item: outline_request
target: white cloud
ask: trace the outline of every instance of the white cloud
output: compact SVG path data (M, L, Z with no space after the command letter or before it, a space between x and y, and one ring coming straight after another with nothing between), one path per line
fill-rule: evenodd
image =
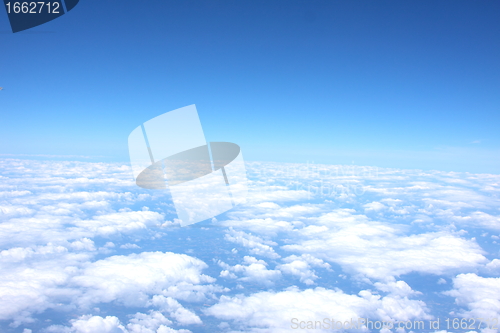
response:
M87 238L82 238L81 240L75 241L70 244L71 248L75 249L73 250L78 250L95 251L96 249L93 241Z
M270 241L266 241L259 237L246 233L242 231L235 231L231 227L229 231L225 236L226 240L243 246L250 249L249 251L251 254L263 256L268 258L275 259L280 257L274 250L272 247L277 245L277 243Z
M223 226L232 227L236 229L240 229L249 230L253 232L270 236L276 235L281 232L285 232L293 230L294 225L303 225L299 222L291 222L269 218L262 218L250 219L244 218L244 212L239 214L243 216L234 219L235 213L227 213L232 218L229 220L221 221L216 224Z
M472 273L467 274L460 274L453 279L453 285L454 289L444 293L455 298L458 305L462 305L467 307L469 311L462 310L460 315L470 318L500 318L500 278L484 278Z
M311 270L309 265L307 262L300 260L295 260L289 263L277 266L277 269L281 270L283 273L288 274L295 275L301 278L299 280L307 285L311 285L314 284L314 280L318 278L315 274L313 270Z
M70 278L78 272L78 267L92 257L84 253L78 254L69 252L67 248L50 244L44 246L21 248L13 248L1 252L0 263L3 274L0 275L0 319L13 321L11 326L17 327L22 323L33 322L32 314L44 312L48 308L58 308L60 303L69 303L78 292L67 286Z
M128 306L145 306L149 299L149 295L161 294L170 291L175 294L175 288L178 284L182 284L185 292L199 284L212 283L214 279L206 275L201 274L201 271L207 267L205 263L198 259L182 254L155 252L144 252L139 254L131 254L127 256L114 256L86 265L81 274L72 278L72 284L84 289L84 293L77 300L78 304L85 307L98 303L115 301ZM198 292L193 290L192 293Z
M46 333L191 333L191 331L184 329L177 330L165 325L170 325L173 323L165 317L160 312L152 311L149 314L137 313L133 317L125 327L117 317L113 316L108 316L104 317L98 316L85 315L70 321L71 326L52 325L43 331Z
M398 281L394 282L382 283L378 282L374 283L374 286L378 289L391 295L399 296L402 297L406 297L413 296L421 294L421 292L414 291L406 282L402 281Z
M6 205L0 205L0 216L3 218L10 218L14 217L27 216L31 215L35 213L35 210L19 205L15 205L10 204Z
M282 292L261 292L247 296L241 295L233 297L221 296L219 303L205 310L205 313L225 321L231 321L236 329L251 332L291 332L292 318L296 318L300 321L314 321L332 317L336 320L344 321L357 320L357 318L366 318L384 320L408 320L416 318L428 319L432 318L423 302L393 295L382 297L365 290L356 295L348 295L339 290L332 290L321 288L301 290L295 287Z
M122 245L119 247L122 249L141 249L139 248L141 247L136 244L127 243Z
M484 251L473 240L467 240L445 232L424 233L408 236L404 235L405 227L400 225L394 225L372 221L363 215L356 214L354 210L346 209L339 209L319 217L316 225L311 225L296 231L296 244L282 246L287 250L302 253L308 253L324 260L340 264L347 272L381 280L392 280L396 276L412 272L421 272L435 274L443 274L449 272L474 269L487 261L483 255Z
M118 318L113 316L108 316L104 318L97 316L84 316L79 319L72 322L72 331L80 333L114 333L125 332L125 328L120 322Z
M211 283L216 280L200 272L208 266L201 260L182 254L155 252L146 252L124 256L114 256L90 263L91 255L68 252L67 248L50 244L44 247L30 248L15 248L0 252L0 258L3 270L10 273L0 275L0 319L13 321L12 327L33 321L33 314L42 312L49 308L75 309L86 310L96 304L113 302L127 306L146 307L151 305L151 297L160 294L174 298L197 302L213 297L215 293L225 290ZM174 317L183 322L196 321L190 312L180 307Z
M308 254L304 254L301 256L297 256L293 255L285 258L282 260L286 263L275 267L280 270L284 273L294 275L299 277L301 282L305 283L307 285L311 285L315 283L314 280L318 278L315 274L314 270L310 267L314 266L318 267L322 267L326 269L331 270L331 266L327 263L320 259L314 257Z
M161 224L163 221L163 217L160 213L151 211L123 211L93 216L91 219L82 219L66 216L61 216L47 215L42 217L14 218L0 224L0 245L7 246L11 244L29 245L34 244L45 244L49 242L58 243L85 238L92 238L96 236L102 236L107 237L113 234L120 233L129 233Z
M220 283L235 281L244 293L249 285L272 288L283 285L282 274L308 285L330 286L330 264L337 263L335 275L346 279L338 286L349 285L355 295L323 288L301 290L297 288L223 298L209 309L224 330L279 332L288 323L280 322L282 313L329 315L338 310L341 316L349 314L379 318L425 318L430 311L418 299L421 295L398 277L413 272L438 275L432 284L441 283L460 273L480 272L494 275L499 273L498 259L486 260L486 252L478 244L494 245L496 238L475 240L473 229L499 230L498 197L500 193L500 176L413 170L379 169L375 172L360 172L359 167L269 163L249 163L249 173L253 174L249 202L219 217L213 224L233 229L200 229L204 234L200 239L219 239L215 242L189 247L190 256L171 253L154 252L106 257L112 253L123 254L124 249L170 250L183 249L176 242L186 239L185 230L178 227L174 209L167 194L160 191L145 191L134 186L128 165L105 163L0 160L0 271L0 317L13 327L36 321L43 326L40 314L48 309L86 316L49 328L54 332L78 332L86 329L138 333L177 332L174 325L197 325L201 323L200 308L203 303L213 304L217 294L230 290L215 284L215 280L201 273L205 270L215 273L221 265ZM480 302L487 290L495 290L495 278L479 278L474 274L460 274L454 279L453 290L457 305L445 304L444 308L457 307L460 315L488 314L498 301L492 292L487 302ZM93 308L106 306L111 303L122 311L107 317ZM206 258L207 250L215 253L216 261L206 260L212 267L193 257ZM233 261L238 253L251 254L235 265ZM131 313L127 306L142 306L145 311ZM319 184L338 191L329 193L318 191ZM418 290L430 298L432 293L424 288ZM285 259L279 256L284 250L291 251ZM349 275L362 280L348 281ZM199 236L193 231L192 240ZM261 258L273 259L266 263Z
M136 313L127 325L127 329L128 329L130 333L143 333L156 332L159 327L164 326L169 326L173 324L169 319L164 316L161 312L157 311L151 311L147 314L143 313Z
M385 206L385 205L379 202L374 201L374 202L369 203L362 206L365 208L365 211L380 211L388 207Z
M466 224L471 227L478 227L485 228L491 230L500 230L500 216L496 216L480 211L476 211L467 216L458 216L454 217L454 220L460 223Z
M124 212L119 212L96 216L91 220L83 220L74 222L75 225L91 232L95 235L100 235L105 236L119 232L129 232L140 229L144 229L150 226L158 225L163 222L163 216L157 212L149 211L126 211Z
M500 274L500 259L493 259L492 261L488 263L485 267L486 269L491 271L493 272L497 272L495 273Z
M179 302L174 299L170 297L166 297L161 295L156 295L151 299L151 304L161 309L162 312L168 312L172 318L175 318L178 323L182 325L198 324L202 323L201 319L193 312L183 307Z
M237 279L240 281L256 283L268 286L272 286L276 280L281 278L281 272L278 270L270 270L265 266L269 265L265 261L256 259L256 258L249 256L245 256L242 264L231 266L219 260L218 264L224 269L219 276L226 278L237 278L237 274L243 275Z

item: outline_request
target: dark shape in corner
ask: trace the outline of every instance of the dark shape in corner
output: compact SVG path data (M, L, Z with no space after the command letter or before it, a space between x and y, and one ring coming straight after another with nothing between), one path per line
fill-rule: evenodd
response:
M64 0L65 2L67 12L69 12L71 10L78 4L79 0Z
M10 0L4 0L4 3L10 23L13 34L14 33L29 29L48 22L65 14L62 0L47 0L38 2L18 2ZM79 0L64 0L65 5L68 12L78 4Z

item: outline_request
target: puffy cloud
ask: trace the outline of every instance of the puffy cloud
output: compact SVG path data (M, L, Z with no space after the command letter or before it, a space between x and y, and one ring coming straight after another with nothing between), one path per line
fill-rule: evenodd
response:
M152 311L148 314L140 313L135 314L129 322L126 327L121 322L116 316L108 316L104 317L98 316L84 315L77 319L71 320L71 326L53 325L43 331L47 333L191 333L191 331L185 329L177 330L167 326L173 323L165 317L160 312Z
M243 276L237 279L241 281L256 283L271 286L273 285L275 280L281 278L281 272L278 270L268 270L266 266L268 265L265 261L256 259L256 258L249 256L245 256L243 261L243 265L239 264L231 266L219 260L218 264L224 269L219 276L227 278L237 278L237 274L242 274Z
M404 227L369 220L366 216L357 214L352 209L339 209L321 216L316 224L297 230L295 238L297 243L283 246L285 250L311 254L324 260L340 264L347 272L381 280L392 280L396 276L412 272L419 272L437 274L443 274L449 272L475 269L488 260L483 256L484 251L472 240L467 240L446 232L438 232L418 234L408 236L404 235Z
M148 226L159 225L163 220L163 216L156 212L146 210L144 211L125 211L96 216L90 220L84 220L72 222L78 227L91 232L95 235L107 236L113 233L122 232L131 232L140 229L144 229Z
M85 316L81 318L72 322L72 331L80 333L114 333L125 332L125 328L120 322L118 318L113 316L108 316L104 318L97 316Z
M456 221L463 224L466 224L471 227L478 227L485 228L491 230L500 230L500 216L496 216L480 211L476 211L467 216L455 216L454 219Z
M63 243L70 240L77 240L83 238L90 238L98 236L108 236L118 233L130 233L138 230L142 230L152 226L158 225L163 222L163 217L160 213L151 211L124 211L98 215L90 219L81 219L65 216L51 216L20 218L13 218L5 222L0 224L0 245L9 246L12 244L28 245L35 244L45 244L49 242L57 243Z
M178 323L182 325L198 324L202 323L201 319L193 312L183 307L179 302L174 299L170 297L166 297L161 295L155 295L152 299L150 303L155 306L159 308L164 312L168 312L172 318L175 318Z
M33 314L42 312L49 308L58 308L60 303L67 303L79 293L67 285L70 279L78 270L78 266L91 259L91 255L83 253L79 254L69 252L66 247L49 244L45 246L22 248L13 248L0 252L0 268L2 272L0 276L0 319L7 320L12 320L11 326L17 327L22 323L33 322Z
M169 291L175 294L175 286L182 284L185 292L196 285L214 282L214 279L200 272L208 266L203 261L186 255L180 254L156 252L144 252L139 254L131 254L127 256L114 256L88 264L83 269L82 273L72 278L71 283L84 289L84 293L77 300L80 305L86 307L96 303L116 301L128 306L145 306L149 299L149 295L161 294ZM193 289L192 293L200 293Z
M313 216L324 209L324 205L312 204L295 204L289 207L285 206L283 207L273 202L264 201L251 206L242 207L228 213L230 219L218 222L222 226L234 227L236 229L246 229L260 234L264 234L270 236L275 236L281 232L288 232L299 226L303 226L303 222L299 220Z
M487 269L498 274L500 274L500 259L494 259L484 267Z
M310 285L314 284L314 280L318 278L315 274L314 270L312 270L312 266L322 267L330 270L331 266L327 263L320 259L314 257L308 254L305 254L299 257L294 255L285 258L282 260L286 263L275 267L280 270L284 273L294 275L299 277L301 282L305 283L306 285Z
M161 312L157 311L150 311L150 314L140 313L136 313L133 317L128 323L127 328L131 333L143 333L156 332L159 327L164 326L169 326L173 324L169 319L164 316Z
M214 279L200 272L208 266L201 260L182 254L155 252L146 252L124 256L114 256L90 263L91 255L68 252L68 248L50 245L36 248L16 248L1 252L2 269L9 273L0 275L0 319L13 320L12 327L33 321L33 314L44 311L48 308L82 310L89 309L96 304L113 302L127 306L146 307L159 304L151 303L152 296L161 294L175 298L198 302L213 297L214 293L220 292L224 289L212 284ZM184 323L196 321L197 316L181 307L174 311L173 318Z
M74 249L74 250L78 250L95 251L96 249L93 241L87 238L82 238L81 240L75 241L70 244L70 247Z
M309 264L305 261L299 260L295 260L289 263L277 266L277 269L281 270L283 273L295 275L300 277L300 281L308 285L314 284L314 280L318 278L315 274L310 268Z
M270 258L275 259L280 257L274 250L271 246L276 246L277 243L270 241L266 241L259 237L246 233L242 231L236 231L230 228L229 233L225 234L225 239L231 242L238 244L250 249L249 251L251 254L258 255Z
M356 322L360 318L366 318L389 321L394 320L408 320L416 318L427 319L432 318L423 302L405 297L390 295L382 297L365 290L356 295L348 295L339 290L333 290L322 288L300 290L295 287L281 292L261 292L247 296L241 295L233 297L221 296L219 303L205 310L205 313L225 321L231 321L236 329L251 332L291 332L293 317L300 321L321 321L325 318L332 318L343 322L352 320Z
M379 202L374 202L376 201L369 203L362 206L364 207L366 211L380 211L388 207L385 206L385 205Z
M402 297L414 296L415 295L421 294L421 292L414 291L406 282L402 281L397 281L393 282L383 283L378 282L373 285L378 289L391 295L394 295Z
M0 205L0 215L3 219L8 218L16 217L27 216L34 214L35 210L25 207L26 206L7 204L8 205L3 204L5 205Z
M453 279L453 285L454 289L444 293L455 298L458 305L462 305L467 307L469 311L462 310L460 314L465 317L472 318L500 318L500 278L487 278L481 277L473 273L467 274L460 274Z

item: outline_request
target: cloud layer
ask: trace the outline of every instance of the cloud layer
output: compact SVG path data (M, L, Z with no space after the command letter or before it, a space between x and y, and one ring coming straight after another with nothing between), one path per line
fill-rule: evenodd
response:
M304 321L335 317L341 320L364 318L387 321L428 320L441 316L474 318L499 316L500 242L500 176L496 175L305 164L249 163L250 192L247 203L215 219L181 229L168 191L149 191L134 186L128 166L119 164L1 159L0 167L0 330L7 332L219 332L290 332L293 318Z

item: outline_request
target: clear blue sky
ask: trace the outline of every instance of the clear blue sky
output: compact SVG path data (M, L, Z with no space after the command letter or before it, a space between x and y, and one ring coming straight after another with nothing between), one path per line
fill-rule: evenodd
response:
M30 30L12 35L5 11L0 9L0 86L5 88L0 93L0 154L40 154L104 156L103 160L128 160L127 136L136 126L162 113L196 103L207 140L236 142L242 147L245 159L275 161L370 165L401 168L416 168L500 173L500 0L440 1L232 0L101 0L82 0L71 12L53 21Z

